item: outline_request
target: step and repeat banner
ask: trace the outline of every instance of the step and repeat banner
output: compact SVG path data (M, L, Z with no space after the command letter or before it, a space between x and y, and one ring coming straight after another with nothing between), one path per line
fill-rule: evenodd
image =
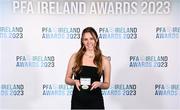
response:
M180 0L0 0L0 110L13 110L17 109L30 110L51 110L70 109L71 102L71 98L73 87L66 85L64 81L68 62L71 55L80 48L80 41L82 30L89 26L94 27L98 33L100 41L100 47L104 55L111 59L112 70L111 73L111 84L109 89L102 91L104 98L105 107L107 110L144 109L180 109L180 20Z

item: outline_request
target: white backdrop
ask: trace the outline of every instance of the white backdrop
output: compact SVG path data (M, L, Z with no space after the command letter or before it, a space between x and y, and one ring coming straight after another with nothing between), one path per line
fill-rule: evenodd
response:
M178 11L180 6L180 2L177 0L114 0L97 0L79 1L69 0L65 1L61 0L0 0L0 109L27 109L31 110L46 109L70 109L72 87L65 84L64 79L65 77L67 64L71 55L79 49L81 32L85 27L90 26L94 27L98 32L100 39L100 46L104 55L109 56L111 60L112 69L111 74L111 86L108 90L104 90L103 93L106 109L164 109L180 109L180 68L178 67L180 64L180 15ZM107 6L107 8L101 8Z

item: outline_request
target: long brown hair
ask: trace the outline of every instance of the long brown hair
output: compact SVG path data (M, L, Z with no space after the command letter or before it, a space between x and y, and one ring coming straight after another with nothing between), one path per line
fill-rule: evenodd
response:
M94 28L90 27L88 27L84 29L82 33L81 40L81 46L77 53L76 52L75 63L73 69L73 71L77 74L80 70L81 65L82 67L82 58L86 50L86 49L83 43L83 38L85 33L90 33L93 37L96 43L96 45L94 49L95 56L93 62L97 67L98 69L98 74L102 75L101 74L103 69L102 68L102 53L99 46L99 40L98 35Z

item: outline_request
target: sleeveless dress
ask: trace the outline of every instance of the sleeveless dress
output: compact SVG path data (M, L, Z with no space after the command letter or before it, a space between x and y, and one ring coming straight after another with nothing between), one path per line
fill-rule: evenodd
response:
M73 91L72 95L71 104L71 109L104 109L104 103L102 94L101 89L102 88L97 88L93 90L90 91L90 89L86 90L82 90L82 88L79 92L78 90L75 85ZM95 81L100 81L100 77L97 72L97 67L87 66L81 66L80 72L73 78L79 80L80 80L80 77L87 78L91 78L91 84Z

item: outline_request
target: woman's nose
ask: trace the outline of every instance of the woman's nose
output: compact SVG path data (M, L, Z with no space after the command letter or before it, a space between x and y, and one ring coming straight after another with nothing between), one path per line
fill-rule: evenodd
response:
M90 43L90 40L88 38L88 43Z

